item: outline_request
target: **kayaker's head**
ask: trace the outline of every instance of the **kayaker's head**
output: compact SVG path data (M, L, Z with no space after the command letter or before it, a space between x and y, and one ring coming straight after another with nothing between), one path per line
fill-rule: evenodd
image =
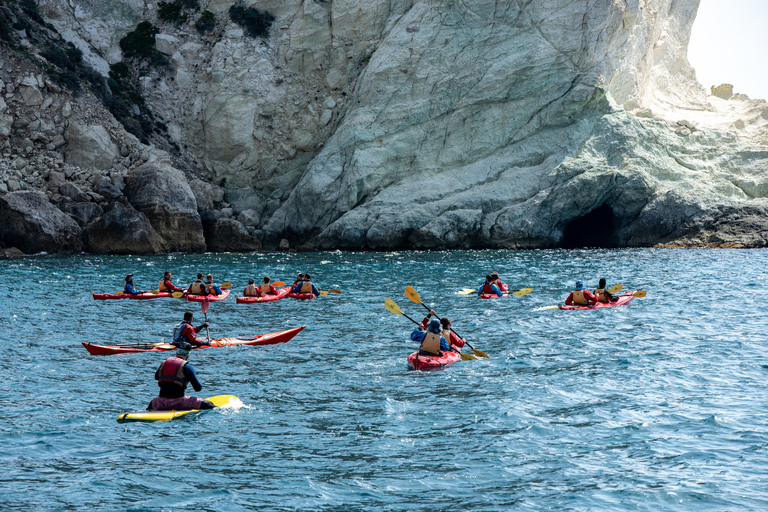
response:
M127 283L129 283L133 281L133 274L130 274L126 276L125 281Z
M491 276L492 275L487 275L485 278L487 284L490 284L493 280Z
M193 320L193 312L191 311L186 311L184 314L184 321L187 322L191 323Z
M165 271L164 274L164 279L170 279L171 277L171 272L169 271Z
M299 281L303 281L304 275L303 273L298 273L296 280Z
M602 278L599 281L599 283L598 288L602 289L606 287L606 279Z
M203 274L202 273L198 273L197 278L198 281L202 281L203 277Z
M265 283L269 283L271 279L270 278L269 276L264 276L263 281Z
M309 273L305 273L304 276L304 281L310 281L311 279L311 277Z
M494 281L499 279L499 274L495 272L494 272L490 274L491 279L494 280Z
M441 333L441 324L439 320L434 318L432 319L431 319L428 325L428 331L438 334Z
M190 344L186 342L182 342L177 348L176 353L176 357L186 360L188 357L190 352L191 346Z
M249 279L248 282L249 286L251 284L255 284L255 283L254 279Z
M443 317L439 320L443 330L450 330L451 326L451 322L449 318L447 317Z
M576 281L576 290L578 291L583 289L583 285L582 281Z
M213 281L212 274L208 274L206 278L206 282L208 283L212 283Z

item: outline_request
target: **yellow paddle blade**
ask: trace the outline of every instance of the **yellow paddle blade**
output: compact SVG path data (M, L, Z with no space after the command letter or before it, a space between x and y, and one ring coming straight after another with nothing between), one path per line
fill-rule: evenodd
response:
M531 288L524 288L512 293L515 296L521 297L527 294L532 292L534 290Z
M321 291L320 293L320 297L323 297L327 296L329 292L327 291Z
M485 358L489 358L489 356L485 353L482 351L472 348L473 353L476 357L477 356Z
M635 297L641 298L646 296L647 292L644 290L639 290L641 291L637 291L632 295Z
M160 290L149 290L148 293L157 295L158 294L160 293Z
M276 281L272 283L275 287L283 287L287 284L281 281Z
M463 361L464 360L477 360L478 358L473 355L462 353L460 354Z
M607 290L610 293L616 293L622 290L623 286L622 284L618 284L611 287Z
M419 295L413 287L409 286L408 285L405 289L405 295L413 302L419 304L423 303L422 302Z
M333 293L340 294L343 292L339 289L329 289L328 292Z
M477 289L470 289L466 288L462 290L457 293L463 295L468 295L477 291Z
M119 290L113 293L117 294L123 294L126 292L123 290Z
M173 298L180 298L184 297L184 293L182 292L174 292L172 295Z
M231 282L225 282L219 287L222 289L226 289L231 288L232 284Z
M385 306L387 310L393 313L398 315L402 315L403 313L399 306L391 299L389 298L385 298Z

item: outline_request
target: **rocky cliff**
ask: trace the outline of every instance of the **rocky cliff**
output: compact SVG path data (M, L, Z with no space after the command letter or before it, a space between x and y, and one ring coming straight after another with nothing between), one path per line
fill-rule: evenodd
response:
M267 0L236 4L229 0L174 0L151 5L133 0L13 0L0 13L10 30L0 45L3 87L0 139L3 148L0 210L27 211L35 201L7 198L25 189L44 191L51 207L75 222L64 238L42 250L79 250L72 239L80 236L82 248L96 252L140 252L271 249L279 247L374 249L403 248L641 246L658 244L764 246L768 187L768 108L765 101L727 94L707 96L685 57L698 0L595 0L581 3L556 0L493 2ZM20 221L0 229L3 242L29 251L42 249L21 244ZM69 67L52 48L73 56Z

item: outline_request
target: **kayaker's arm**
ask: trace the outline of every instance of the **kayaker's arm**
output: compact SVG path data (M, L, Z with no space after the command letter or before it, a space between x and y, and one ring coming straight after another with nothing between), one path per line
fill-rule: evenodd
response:
M492 283L491 287L493 291L497 296L502 297L503 295L503 293L497 285L493 284Z
M201 391L202 387L196 376L195 370L189 362L184 367L183 371L185 376L190 383L193 387L193 389L197 392Z
M571 292L565 301L565 305L572 305L573 301L573 292Z
M312 284L312 292L315 296L319 296L320 295L320 291L318 290L314 284Z

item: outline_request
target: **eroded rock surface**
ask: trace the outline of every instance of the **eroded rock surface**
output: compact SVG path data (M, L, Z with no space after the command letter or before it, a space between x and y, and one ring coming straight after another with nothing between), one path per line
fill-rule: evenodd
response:
M34 253L43 252L64 254L82 251L81 230L77 223L71 218L49 203L44 193L29 191L17 191L0 196L0 239L7 244L18 248L26 253Z

